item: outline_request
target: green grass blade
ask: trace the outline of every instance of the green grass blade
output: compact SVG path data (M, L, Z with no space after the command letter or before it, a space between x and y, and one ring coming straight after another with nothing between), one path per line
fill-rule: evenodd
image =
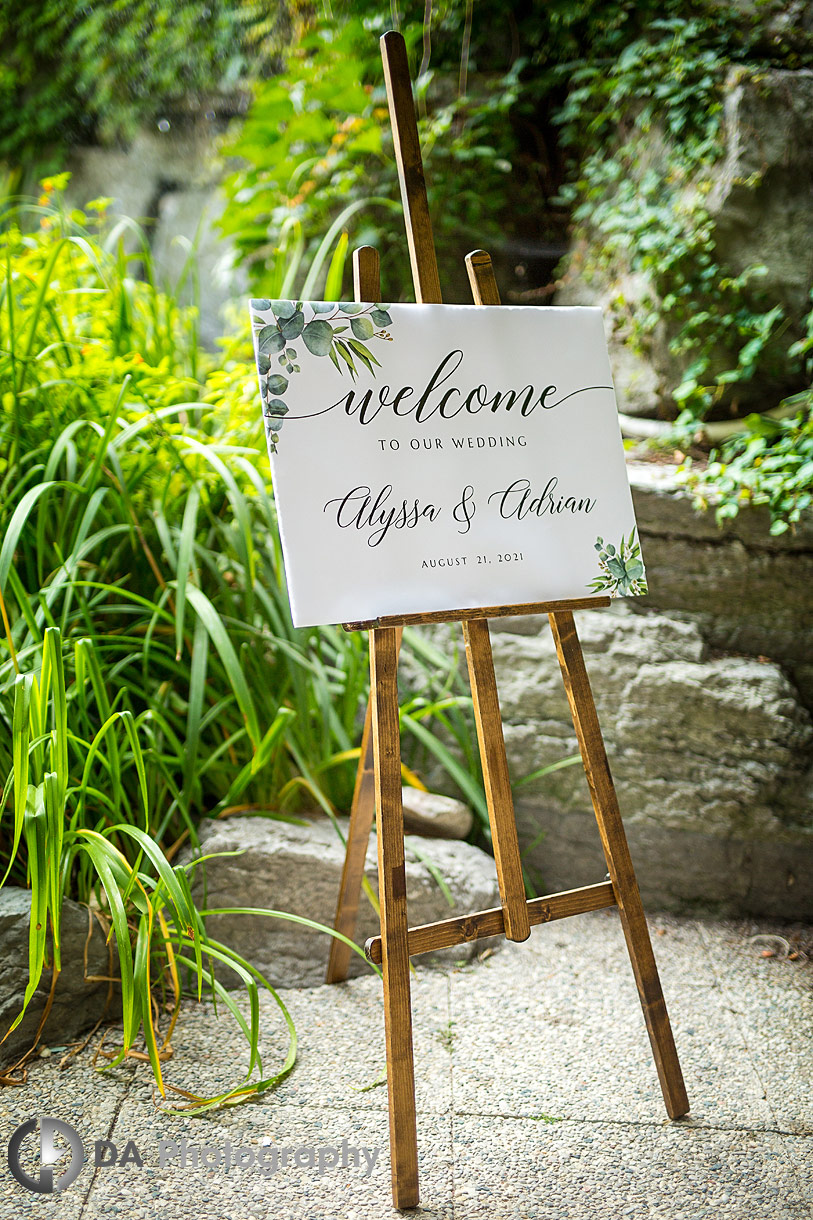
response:
M261 738L256 707L235 651L222 620L209 599L200 589L190 585L187 592L188 600L202 621L223 663L230 683L243 715L253 746L258 748Z
M184 617L186 605L186 590L192 562L197 525L197 517L200 500L200 493L198 487L192 486L185 505L178 554L176 574L175 621L176 658L180 659L182 653Z

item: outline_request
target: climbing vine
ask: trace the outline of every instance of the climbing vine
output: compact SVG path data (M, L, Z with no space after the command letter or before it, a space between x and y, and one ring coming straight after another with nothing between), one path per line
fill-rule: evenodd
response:
M632 313L621 293L612 304L633 346L645 353L656 329L666 324L669 350L680 373L671 390L680 425L691 427L717 405L735 411L746 384L755 380L800 390L804 368L792 341L803 326L761 287L766 268L756 262L736 275L724 266L718 254L714 220L705 202L712 185L712 172L723 152L722 127L723 89L750 75L755 76L769 64L764 55L754 56L757 34L743 32L741 13L718 7L712 15L668 16L651 21L642 36L627 44L612 62L587 62L573 70L570 90L558 116L563 142L572 151L576 173L560 194L569 204L587 255L579 272L600 278L624 267L645 274L652 293Z

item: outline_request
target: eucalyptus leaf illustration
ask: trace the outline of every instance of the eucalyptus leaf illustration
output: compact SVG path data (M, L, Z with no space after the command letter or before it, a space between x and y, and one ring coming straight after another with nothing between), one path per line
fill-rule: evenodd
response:
M281 336L288 341L298 338L302 333L304 326L304 314L301 310L297 310L280 325Z
M370 372L374 373L374 364L380 367L380 363L368 351L361 342L352 339L347 341L350 348L363 362Z
M380 304L285 301L257 298L250 303L257 347L257 361L269 449L274 454L288 407L280 396L289 392L291 378L302 371L297 349L289 345L300 337L308 354L321 358L328 356L339 375L348 372L353 381L365 370L374 376L381 363L369 347L371 341L392 341L392 336L386 328L393 324L388 306ZM271 372L274 356L280 371Z
M302 333L302 339L309 351L316 356L325 356L329 354L333 343L334 335L333 329L328 321L321 320L314 320L307 324Z
M375 328L370 318L365 316L353 317L351 321L351 329L355 337L360 340L368 340L373 337Z
M291 318L297 310L297 305L293 302L285 300L283 301L271 301L268 308L272 309L277 319L285 320Z
M337 339L335 343L336 350L347 365L350 371L352 379L355 380L356 372L356 367L352 357L350 348L344 340Z
M273 398L267 401L264 412L265 418L273 417L276 424L281 425L283 421L281 417L285 415L289 412L289 407L280 398Z
M285 340L276 325L267 325L259 332L258 339L258 349L261 354L272 355L279 353L285 347Z
M628 538L622 537L618 547L611 543L606 543L600 535L594 545L598 555L599 574L586 586L597 593L604 593L611 597L646 594L647 587L639 542L634 528Z

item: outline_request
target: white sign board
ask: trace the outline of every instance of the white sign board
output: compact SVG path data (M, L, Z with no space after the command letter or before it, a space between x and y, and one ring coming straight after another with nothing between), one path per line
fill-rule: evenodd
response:
M647 592L600 312L592 308L486 307L443 305L395 305L252 300L251 306L258 371L293 619L295 626L370 620L381 616Z

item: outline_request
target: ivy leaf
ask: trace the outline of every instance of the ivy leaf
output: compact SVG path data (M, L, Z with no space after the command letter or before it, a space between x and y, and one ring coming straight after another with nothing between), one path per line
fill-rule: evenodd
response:
M356 338L360 340L367 340L373 337L374 331L374 325L370 318L366 316L356 317L351 319L351 329Z
M259 332L258 339L258 349L260 353L271 355L279 353L285 345L283 337L278 329L275 325L268 325Z
M333 342L333 329L328 322L321 320L313 320L302 330L302 339L309 351L316 356L325 356L330 352Z
M268 377L267 382L269 393L274 394L279 394L284 393L289 383L287 378L280 374L275 374Z

